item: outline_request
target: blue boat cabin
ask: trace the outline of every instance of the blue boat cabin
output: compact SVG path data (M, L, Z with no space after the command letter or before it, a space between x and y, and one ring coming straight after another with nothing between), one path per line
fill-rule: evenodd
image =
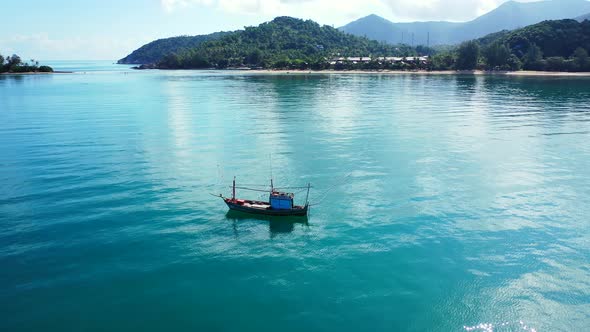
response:
M293 209L293 203L294 195L290 193L285 193L273 191L270 195L269 199L270 203L272 209L281 210L288 210Z

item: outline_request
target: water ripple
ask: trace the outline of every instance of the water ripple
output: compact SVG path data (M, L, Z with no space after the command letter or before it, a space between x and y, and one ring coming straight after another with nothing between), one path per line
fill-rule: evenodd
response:
M90 330L130 329L158 330L162 321L175 322L174 329L207 330L347 330L484 331L582 331L589 325L590 193L590 129L590 80L422 75L270 75L213 71L145 71L126 74L103 65L95 73L14 78L0 77L0 219L0 304L8 330L62 330L74 327ZM274 184L288 186L313 182L312 202L320 201L328 188L333 188L304 222L228 214L223 203L208 192L228 194L230 180L236 175L238 183L269 183L271 154Z

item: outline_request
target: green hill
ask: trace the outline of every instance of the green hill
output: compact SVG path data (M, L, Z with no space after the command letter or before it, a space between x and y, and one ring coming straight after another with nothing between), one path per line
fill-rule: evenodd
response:
M478 39L463 43L451 51L435 55L431 60L431 69L461 69L516 70L521 69L551 71L590 71L590 59L588 55L590 48L590 20L581 22L571 19L564 20L546 21L511 31L501 31Z
M120 64L151 64L158 61L167 54L181 52L196 47L206 41L218 39L230 33L228 32L218 32L206 35L188 36L181 36L155 40L141 47L117 62Z
M487 36L478 40L482 46L494 43L504 44L510 49L512 53L522 58L532 45L536 45L540 50L544 57L570 57L578 47L590 50L590 21L579 22L572 19L560 20L546 21L508 32L503 32Z
M243 30L228 34L218 39L204 42L196 47L186 51L167 55L158 64L158 68L221 68L243 66L270 68L314 68L325 65L325 58L329 56L377 56L410 55L415 54L414 50L407 46L395 46L344 33L330 26L322 26L310 20L302 20L289 17L278 17L271 21L261 24L256 27L248 27Z

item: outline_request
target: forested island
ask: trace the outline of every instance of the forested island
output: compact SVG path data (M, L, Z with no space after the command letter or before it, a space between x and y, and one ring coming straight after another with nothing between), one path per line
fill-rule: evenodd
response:
M295 69L327 69L329 65L329 58L333 56L357 56L361 55L365 57L390 56L415 56L419 55L415 48L408 45L391 45L344 33L330 26L321 26L317 23L310 20L302 20L289 17L278 17L273 20L262 24L256 27L250 27L202 42L197 47L169 53L147 67L153 67L163 69L192 69L215 68L219 69L243 67L270 69L274 68ZM429 54L435 51L420 47L424 53Z
M32 73L39 72L44 73L53 72L52 68L44 65L40 66L38 62L33 59L30 60L30 63L26 62L23 62L21 58L16 54L9 56L5 58L0 53L0 73Z
M310 20L302 20L289 17L278 17L256 27L248 27L239 31L203 36L192 41L196 46L188 47L189 37L177 37L166 40L167 46L163 43L157 43L158 47L142 47L142 52L150 55L143 57L153 60L159 55L163 55L158 60L147 62L142 68L175 69L209 69L244 68L302 70L476 70L508 71L525 70L578 72L590 70L590 60L588 54L590 47L590 20L580 22L571 19L547 21L510 31L502 31L454 46L430 48L422 45L414 47L404 44L393 45L347 34L329 26L322 26ZM166 48L177 51L166 52Z

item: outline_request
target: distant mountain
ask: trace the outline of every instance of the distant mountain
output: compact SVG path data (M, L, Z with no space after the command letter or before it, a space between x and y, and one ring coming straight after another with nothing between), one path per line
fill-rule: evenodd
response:
M412 38L415 45L421 44L426 45L430 37L430 45L451 44L453 39L452 32L458 29L463 23L458 23L438 21L426 22L394 23L379 16L373 14L350 23L338 29L344 32L359 36L366 36L367 38L390 43L395 44L399 43L412 44Z
M218 32L206 35L188 36L181 36L155 40L141 47L117 62L120 64L149 64L154 63L161 59L165 55L172 53L178 53L196 47L206 41L218 39L228 34L230 32Z
M588 14L577 17L576 20L579 20L577 21L581 22L585 20L590 20L590 13L588 13Z
M429 43L433 45L455 44L464 41L481 37L491 33L503 30L509 30L537 23L546 20L553 20L577 17L581 13L590 12L590 2L585 0L548 0L550 1L529 2L525 3L510 1L503 4L494 10L471 21L462 23L442 22L426 22L394 23L375 15L371 15L350 23L340 28L344 32L386 42L411 44L413 39L414 45Z

